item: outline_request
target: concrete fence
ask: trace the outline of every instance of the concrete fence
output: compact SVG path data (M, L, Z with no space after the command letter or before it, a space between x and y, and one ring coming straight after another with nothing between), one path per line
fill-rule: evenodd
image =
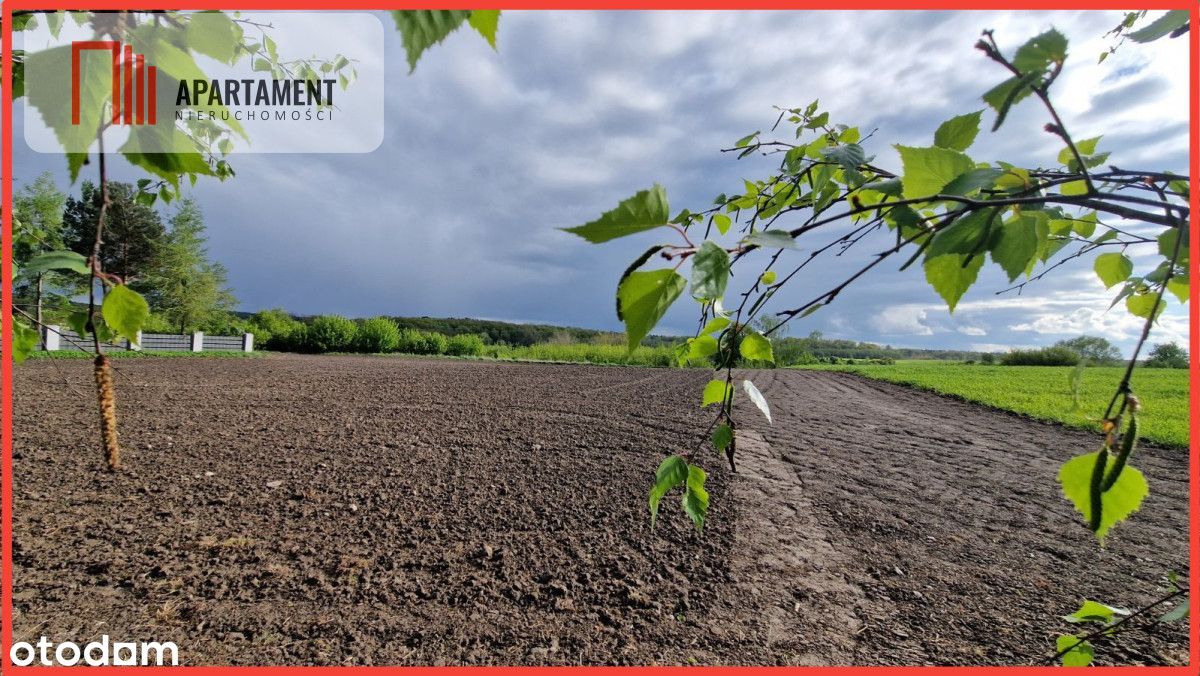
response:
M253 351L254 337L251 332L238 336L207 336L202 332L195 332L191 334L156 334L139 332L136 344L126 340L120 340L110 343L103 343L106 348L120 350L169 351ZM91 337L82 337L69 329L64 329L58 326L47 326L42 333L41 349L49 351L67 350L89 351L92 347Z

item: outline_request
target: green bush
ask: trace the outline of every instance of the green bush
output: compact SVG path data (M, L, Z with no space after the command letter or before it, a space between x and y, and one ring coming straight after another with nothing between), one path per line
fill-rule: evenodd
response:
M1185 369L1189 367L1189 357L1188 352L1173 342L1154 345L1143 365L1149 368L1168 368Z
M485 344L483 339L480 335L474 334L461 334L449 337L447 347L446 354L456 356L479 356L483 354L485 349Z
M1007 366L1073 366L1079 363L1081 357L1077 352L1061 346L1053 346L1045 348L1025 350L1019 349L1012 350L1001 357L1001 364Z
M247 330L255 335L255 345L264 349L283 350L303 350L305 325L280 308L256 312L248 321Z
M207 335L236 336L250 331L249 323L230 313L215 313L199 325L197 330L202 331Z
M160 313L156 312L151 312L142 328L143 334L173 334L178 332L178 327L173 325L169 320Z
M427 355L438 355L447 353L450 340L443 334L412 329L400 329L397 351L410 354Z
M305 343L309 350L317 352L348 351L353 349L358 327L353 321L343 317L334 315L318 316L307 327Z
M358 327L356 339L356 351L370 353L383 353L396 351L400 343L400 329L393 321L384 317L378 317L362 321Z

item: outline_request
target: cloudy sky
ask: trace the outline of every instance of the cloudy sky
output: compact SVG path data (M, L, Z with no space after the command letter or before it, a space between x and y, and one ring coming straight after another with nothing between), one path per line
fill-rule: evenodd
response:
M594 246L556 229L589 221L624 197L657 181L666 187L673 208L705 208L719 192L740 193L741 178L764 177L778 158L735 159L718 151L740 137L775 122L774 105L801 106L817 98L834 120L877 132L864 145L881 166L899 168L892 144L929 145L941 120L983 107L978 97L1005 76L972 47L982 29L991 28L1006 51L1053 25L1071 40L1071 58L1055 89L1060 112L1076 138L1105 134L1100 146L1117 166L1187 172L1187 46L1184 39L1124 47L1102 65L1095 63L1118 12L511 12L501 18L498 52L464 30L429 52L410 76L398 34L384 15L385 134L380 148L368 154L246 155L234 158L238 176L224 184L202 181L191 191L205 212L213 257L225 264L244 310L280 307L303 314L463 316L619 329L611 301L619 273L631 259L663 236L651 234ZM857 282L831 306L794 324L792 335L822 330L826 335L905 346L987 350L1049 343L1086 332L1106 336L1128 349L1141 323L1119 309L1105 313L1110 298L1084 259L1027 288L1022 297L995 294L1008 284L991 264L951 316L916 267L902 273L889 264ZM1030 100L1017 107L999 134L982 133L970 153L977 161L1005 160L1026 166L1053 166L1060 144L1042 130L1046 112ZM800 305L857 269L855 263L887 243L867 240L859 253L814 264L773 301L775 310ZM63 157L35 153L23 143L21 103L15 107L15 176L18 186L48 168L67 184ZM686 333L695 327L695 305L680 301L659 326L663 333ZM1173 304L1154 338L1186 340L1186 309ZM115 177L129 181L141 176L118 160ZM1134 259L1145 273L1153 259Z

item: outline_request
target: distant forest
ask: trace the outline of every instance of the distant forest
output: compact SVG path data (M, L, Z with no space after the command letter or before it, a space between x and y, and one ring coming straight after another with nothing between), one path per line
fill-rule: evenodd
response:
M465 334L481 335L486 343L519 346L550 343L624 344L624 337L621 333L591 329L543 324L529 324L466 318L402 317L388 317L402 329L408 328L435 332L450 336ZM980 353L957 350L936 350L895 347L851 340L825 338L820 332L814 332L805 338L787 337L774 339L776 353L782 357L782 363L789 363L788 355L806 353L817 358L966 360L979 358ZM681 338L672 336L652 335L645 339L644 344L654 347L676 344ZM296 315L296 319L307 322L313 317ZM249 318L254 313L238 312L242 318Z

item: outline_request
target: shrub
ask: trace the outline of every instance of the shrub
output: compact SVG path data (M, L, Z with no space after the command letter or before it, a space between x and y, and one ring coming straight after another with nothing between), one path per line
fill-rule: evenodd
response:
M415 329L404 329L400 331L397 350L404 353L423 355L437 355L444 354L448 351L449 339L444 335L439 333L423 331Z
M1045 348L1024 350L1018 349L1012 350L1001 357L1001 364L1007 366L1073 366L1079 363L1081 355L1069 349L1061 346L1054 346Z
M151 312L142 328L143 333L148 334L172 334L177 333L178 327L174 325L160 313L156 312Z
M346 351L353 349L358 327L353 321L343 317L334 315L317 316L307 328L305 343L310 350L317 352Z
M255 335L255 344L265 349L284 350L298 350L303 349L304 330L305 326L282 309L272 309L258 312L251 316L248 323L247 330Z
M449 337L446 354L457 356L479 356L483 354L485 349L485 344L483 338L476 334L462 334Z
M365 320L359 324L356 339L356 350L360 352L373 353L395 352L400 343L400 331L397 325L391 320L384 317L377 317Z
M228 312L214 313L196 328L207 335L236 336L250 331L249 323Z
M989 352L980 354L980 363L987 365L992 365L996 363L996 358L994 354Z
M1154 345L1144 365L1150 368L1168 368L1185 369L1189 367L1189 357L1188 352L1173 342Z

